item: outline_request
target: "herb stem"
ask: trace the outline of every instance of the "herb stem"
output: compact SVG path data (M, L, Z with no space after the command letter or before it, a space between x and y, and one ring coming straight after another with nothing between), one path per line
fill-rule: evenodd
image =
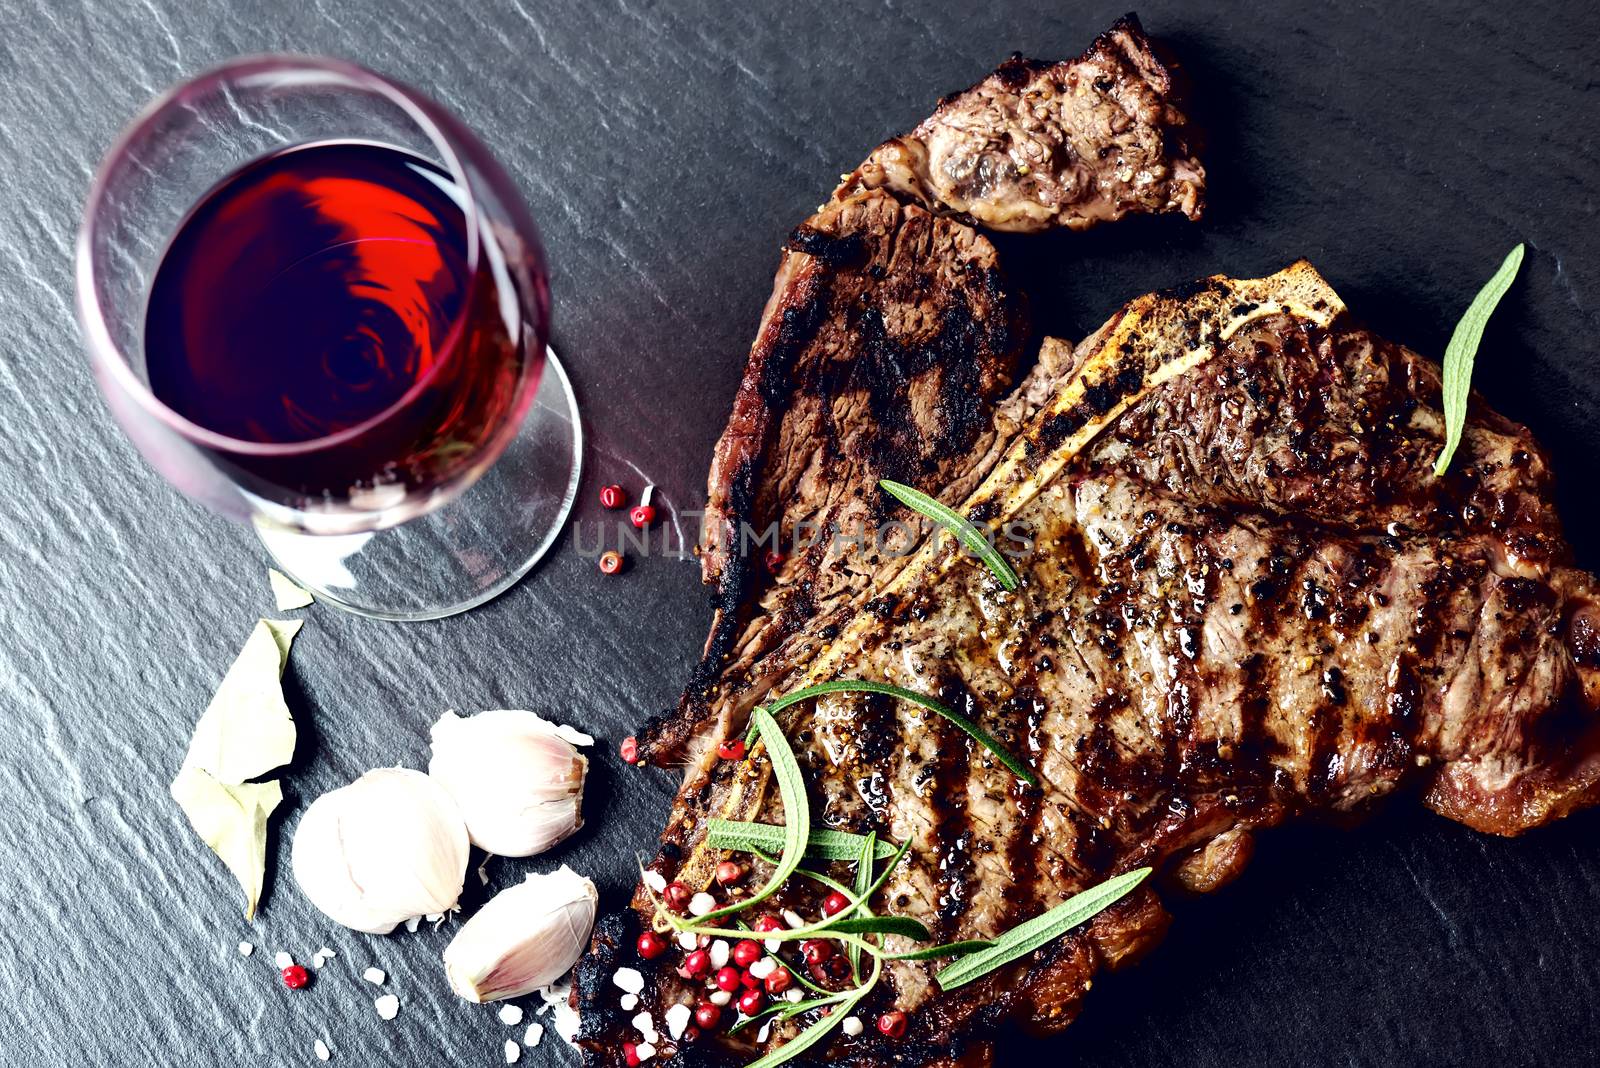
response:
M989 541L988 537L974 524L935 499L908 485L885 479L879 481L880 488L894 498L948 530L958 541L986 564L1002 587L1008 591L1016 591L1020 581L1011 566Z
M1146 867L1123 874L1077 894L1046 912L1012 928L996 939L992 947L963 957L937 973L936 979L941 989L948 991L967 984L1017 959L1055 939L1107 908L1130 892L1151 873L1152 868Z
M918 692L890 684L858 679L846 679L824 682L805 687L772 701L765 708L771 714L797 702L828 693L845 692L875 693L890 696L916 704L952 722L995 756L1013 775L1032 786L1038 786L1037 777L994 738L976 723L932 698Z
M1466 421L1471 389L1471 378L1477 352L1486 324L1503 296L1513 282L1524 256L1524 246L1520 242L1506 257L1497 271L1475 296L1457 324L1447 345L1442 363L1442 403L1446 426L1446 440L1433 469L1434 477L1440 477L1445 473L1461 440Z
M859 1002L875 987L881 974L882 963L875 958L872 970L867 981L847 994L836 1009L826 1017L808 1027L798 1035L753 1063L747 1068L773 1068L790 1060L822 1040L842 1023Z
M803 779L798 763L786 738L768 711L759 707L752 710L753 736L760 736L777 780L783 808L785 837L783 851L767 883L748 898L700 917L702 921L720 919L750 908L779 890L798 866L803 858L810 831L810 812ZM677 919L668 915L674 926L678 926Z
M707 822L707 840L715 848L747 852L769 851L775 853L781 852L785 834L784 825L710 818ZM813 828L807 838L806 856L828 860L855 861L860 855L865 836L826 828ZM875 847L875 859L885 859L893 855L895 847L892 843L879 840Z

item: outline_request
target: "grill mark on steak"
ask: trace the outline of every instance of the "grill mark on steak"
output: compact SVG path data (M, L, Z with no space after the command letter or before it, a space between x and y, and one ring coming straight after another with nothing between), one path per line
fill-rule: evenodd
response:
M867 192L834 202L803 226L786 250L727 430L715 451L701 554L703 577L715 588L712 632L679 708L654 719L639 735L643 757L662 764L683 758L692 743L728 730L762 693L757 665L777 650L792 660L808 656L808 647L783 648L787 640L816 618L842 618L857 608L875 573L893 574L914 538L887 545L890 556L844 556L832 527L872 531L886 514L915 517L903 508L887 513L875 485L879 478L946 484L952 500L969 491L996 454L1007 424L994 422L995 403L1011 388L1028 332L1023 299L1006 285L990 243L971 229L879 192ZM746 529L761 533L775 523L787 548L801 535L805 543L770 576L751 554ZM753 679L757 685L724 716L711 706Z
M776 521L787 545L798 528L884 519L914 520L915 513L882 500L875 483L885 477L931 486L949 504L968 495L998 459L1009 438L1043 398L1034 390L1010 391L1030 341L1023 296L1005 279L992 244L956 217L949 203L866 177L840 186L831 201L789 236L726 431L714 455L701 545L702 578L714 588L712 629L679 707L653 718L638 734L642 758L660 764L697 761L709 740L734 728L784 666L802 662L817 651L803 636L813 619L847 620L868 591L893 576L923 535L902 538L888 557L844 562L836 538L824 534L772 573L741 551L740 526L762 530ZM1134 16L1114 23L1079 59L1056 64L1007 62L990 80L945 100L930 120L900 142L955 144L941 132L959 129L971 147L1019 136L1019 101L991 91L991 82L1017 89L1020 70L1048 85L1030 104L1056 133L1071 132L1056 154L1069 171L1085 158L1122 163L1126 178L1078 182L1067 201L1009 184L994 187L987 201L998 211L1017 211L1018 196L1052 204L1056 214L1031 228L1088 223L1178 207L1193 219L1200 211L1205 173L1193 155L1175 67L1157 56ZM1076 87L1109 81L1112 88L1081 94ZM1028 138L1054 136L1029 126Z
M930 861L938 872L934 913L936 922L929 926L937 941L948 941L968 906L969 887L973 877L972 830L965 797L960 792L969 781L965 773L969 763L968 738L941 717L932 717L928 725L934 752L924 771L932 770L926 786L931 812L931 838Z
M890 575L874 575L869 610L818 627L810 664L796 660L772 686L783 691L832 674L880 678L945 696L1035 763L1044 789L1033 797L961 734L904 703L841 693L786 708L778 718L803 751L813 804L829 812L869 762L882 769L882 808L871 824L914 850L888 882L883 900L949 938L990 937L1020 918L1007 896L1026 863L1034 913L1113 873L1151 862L1187 890L1212 890L1243 870L1255 831L1301 813L1351 817L1411 780L1434 810L1488 832L1517 833L1593 801L1600 786L1595 580L1568 567L1542 455L1527 432L1474 404L1454 477L1407 486L1438 448L1437 376L1421 358L1352 326L1333 292L1303 264L1262 282L1219 281L1133 302L1066 360L1050 355L1051 388L1032 378L1034 418L1004 433L1012 448L962 506L1030 524L1038 550L1017 566L1023 585L1009 595L975 562L930 542ZM951 994L938 991L930 965L898 961L861 1014L895 1006L912 1011L912 1033L898 1045L869 1036L829 1046L826 1059L857 1066L950 1059L1008 1018L1050 1031L1073 1019L1095 972L1134 960L1159 940L1169 917L1147 888L1032 957ZM700 884L715 854L702 848L697 828L707 814L781 820L760 754L741 765L707 764L680 800L655 868ZM686 995L676 978L654 969L647 993L651 1011ZM849 727L838 755L818 760L836 724ZM1084 420L1046 449L1052 419ZM1110 382L1115 401L1084 399ZM609 1015L586 1034L594 1052ZM1209 456L1217 478L1192 478ZM1342 508L1317 499L1342 492ZM966 907L946 908L953 889Z
M916 843L883 898L948 937L987 937L1114 872L1153 862L1188 890L1213 889L1243 870L1255 832L1299 813L1352 814L1412 778L1435 810L1485 830L1513 834L1592 800L1600 770L1593 718L1600 696L1600 612L1590 576L1568 570L1543 456L1526 432L1476 404L1454 471L1438 482L1426 477L1442 433L1436 368L1340 319L1343 304L1305 264L1258 283L1211 278L1135 301L1077 348L1046 338L1030 377L1007 395L1029 348L1026 310L972 219L999 228L1080 227L1132 211L1198 213L1203 181L1172 79L1133 21L1123 20L1067 65L1014 60L875 153L788 242L712 472L704 576L715 587L713 628L682 704L640 734L647 758L692 762L653 868L704 887L717 855L702 843L706 816L782 819L764 760L719 765L692 744L732 730L764 695L834 673L878 677L969 701L972 716L1035 763L1044 789L1030 792L943 720L883 698L836 694L783 711L821 821ZM1050 1031L1073 1019L1096 971L1128 963L1156 944L1169 920L1154 890L1145 887L1067 937L959 992L941 994L929 965L898 961L861 1014L893 1006L917 1010L904 1042L869 1034L816 1052L845 1065L950 1064L988 1057L986 1034L1010 1018ZM911 516L875 492L883 476L910 481L985 522L1024 518L1041 536L1016 595L1004 595L983 571L910 532L895 546L911 554L840 557L830 536L766 574L738 545L738 526ZM626 1026L607 980L628 957L637 915L603 919L576 985L587 1062L618 1064ZM671 1051L685 1064L714 1064L760 1052L750 1034ZM638 1007L656 1015L695 993L658 962ZM814 913L808 887L789 887L778 903ZM1014 164L1042 147L1048 165L1025 175ZM1072 139L1069 118L1100 143L1088 152Z

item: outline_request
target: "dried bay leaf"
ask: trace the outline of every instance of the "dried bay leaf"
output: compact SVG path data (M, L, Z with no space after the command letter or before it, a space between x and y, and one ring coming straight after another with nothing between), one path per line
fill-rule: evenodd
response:
M264 881L267 819L282 799L282 788L276 780L264 783L227 784L220 782L199 766L185 765L171 785L171 795L184 812L194 830L219 857L238 881L246 897L245 916L253 919Z
M197 724L183 766L201 768L220 784L236 785L258 777L287 763L293 755L297 731L282 693L281 677L293 639L301 625L300 621L262 620L258 622Z
M277 611L287 611L306 607L314 603L313 596L280 571L269 568L268 572L270 585L275 599Z
M169 790L198 836L217 854L237 880L246 895L246 919L253 919L264 881L268 817L282 800L281 785L275 780L262 783L247 782L289 762L296 742L296 727L282 694L281 677L301 622L260 619L197 724L187 754Z
M283 620L261 619L258 623L266 626L271 633L279 653L279 675L280 679L287 662L292 642L304 624L302 620Z

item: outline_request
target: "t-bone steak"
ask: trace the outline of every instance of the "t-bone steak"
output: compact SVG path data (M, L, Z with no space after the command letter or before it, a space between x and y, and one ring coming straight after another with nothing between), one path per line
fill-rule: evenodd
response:
M874 904L923 922L938 941L989 938L1116 874L1149 864L1157 877L1071 933L965 987L941 991L935 962L895 961L858 1013L866 1027L834 1032L805 1056L847 1066L984 1064L1003 1024L1051 1033L1074 1019L1097 972L1133 961L1159 941L1169 921L1162 894L1216 890L1246 867L1258 832L1303 815L1355 818L1403 786L1440 814L1491 834L1516 834L1595 801L1600 784L1600 606L1593 577L1574 568L1553 507L1549 462L1528 431L1473 401L1461 447L1444 478L1430 473L1445 436L1437 365L1364 329L1307 262L1255 281L1217 277L1133 300L1083 343L1029 342L1027 310L974 222L1001 228L1077 227L1130 212L1198 212L1203 188L1171 77L1133 21L1122 20L1075 62L1009 63L906 136L882 146L790 240L710 477L712 527L702 563L716 603L712 636L681 703L642 732L642 758L688 769L649 873L718 895L708 818L784 822L764 752L719 760L714 742L742 733L752 707L812 683L847 677L885 681L925 693L977 720L1040 779L1025 785L951 722L891 697L841 692L787 706L776 716L802 767L816 823L911 845ZM574 990L587 1063L621 1066L647 1012L657 1058L687 1065L747 1062L784 1044L814 1019L682 1037L665 1032L669 1009L706 999L705 980L684 976L679 946L641 961L634 940L656 917L645 886L630 907L602 919ZM1008 593L982 563L876 488L880 477L908 482L1006 536L1021 585ZM821 889L794 880L758 911L818 916ZM637 968L645 986L626 1011L614 975ZM881 1035L871 1022L891 1009L908 1014L905 1035ZM748 885L762 884L771 867L755 859Z

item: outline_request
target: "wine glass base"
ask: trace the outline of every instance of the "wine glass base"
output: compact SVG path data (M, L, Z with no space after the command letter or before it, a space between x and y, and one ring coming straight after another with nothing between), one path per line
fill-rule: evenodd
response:
M422 621L455 615L488 602L514 585L545 555L558 538L575 499L581 467L582 427L570 382L554 351L547 349L538 393L516 437L487 472L453 501L417 519L380 531L346 535L310 535L256 523L257 534L278 567L321 602L356 614L385 620Z

